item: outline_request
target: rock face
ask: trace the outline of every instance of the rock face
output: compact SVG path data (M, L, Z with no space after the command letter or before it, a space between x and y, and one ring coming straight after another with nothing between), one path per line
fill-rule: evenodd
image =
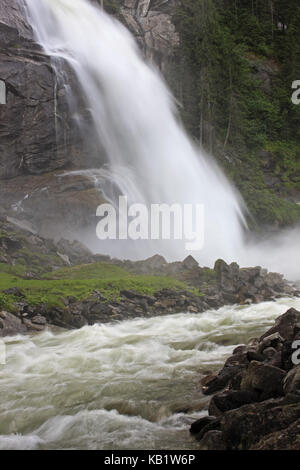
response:
M11 178L25 173L37 174L63 167L67 162L67 155L64 151L64 138L66 131L66 125L57 126L55 109L61 107L57 100L61 90L56 88L57 82L56 76L48 58L43 54L40 48L33 40L31 30L25 19L25 10L21 3L14 0L2 0L0 7L0 78L6 85L6 105L0 105L0 118L1 122L0 135L0 178Z
M211 394L217 392L212 398L209 405L209 417L202 418L193 424L190 431L194 434L199 442L199 448L205 450L230 449L283 450L300 450L300 442L298 437L300 426L300 366L293 363L291 359L294 349L291 344L299 338L299 327L300 313L294 309L290 309L278 318L274 326L258 339L252 341L247 345L240 346L233 351L233 355L227 360L222 370L217 375L204 378L202 382L204 394Z
M179 45L179 37L172 22L172 14L179 0L122 0L121 14L122 14L130 31L134 34L143 50L146 58L157 64L163 72L165 72L169 62L172 59L175 48Z
M22 220L29 221L43 236L54 237L58 231L68 237L78 230L91 225L94 230L96 225L95 214L98 205L103 202L103 197L88 176L69 175L67 179L61 177L65 171L86 169L100 166L105 160L102 149L94 147L93 139L89 138L94 129L89 114L81 100L77 97L76 109L80 111L84 128L80 133L76 123L76 116L70 108L67 99L64 82L56 72L56 66L65 71L76 95L77 84L72 72L65 63L54 64L34 41L31 28L27 21L25 5L22 0L2 0L0 6L0 81L5 88L6 104L0 104L0 194L1 204L0 213ZM171 14L177 0L157 0L153 1L137 0L118 0L119 16L136 37L145 56L165 69L178 42L178 37L171 19Z
M35 43L31 28L27 21L26 11L23 0L2 0L0 6L0 79L6 95L5 104L0 104L0 193L1 205L0 212L20 220L28 220L40 232L50 237L56 235L50 230L55 227L56 231L64 232L67 236L67 228L73 231L90 223L95 224L95 210L104 199L89 178L69 175L66 179L60 176L66 171L93 167L95 155L99 156L101 152L87 144L92 127L83 105L78 98L78 107L81 111L86 123L86 129L81 134L72 118L72 113L67 100L64 82L56 72L56 64L45 55L39 45ZM60 63L61 68L66 71L73 88L76 92L77 82L65 63ZM72 216L71 206L76 207L76 214Z

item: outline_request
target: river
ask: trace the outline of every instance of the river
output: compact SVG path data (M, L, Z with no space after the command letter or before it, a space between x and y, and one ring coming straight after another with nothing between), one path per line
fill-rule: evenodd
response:
M205 397L201 392L200 380L203 375L220 368L235 346L261 334L273 323L275 318L291 307L300 308L300 299L284 299L257 305L225 307L200 314L185 313L144 319L139 319L113 324L86 326L78 330L66 331L46 331L39 334L4 338L7 358L6 365L0 366L0 449L82 449L121 450L145 449L192 450L197 448L197 443L189 434L189 424L205 413L209 397Z

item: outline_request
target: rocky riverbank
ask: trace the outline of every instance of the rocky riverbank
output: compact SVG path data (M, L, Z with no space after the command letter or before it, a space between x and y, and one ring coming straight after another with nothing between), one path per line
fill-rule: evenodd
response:
M200 313L212 308L216 309L224 305L257 303L281 297L298 295L297 288L285 281L282 275L269 272L261 267L241 268L235 263L228 265L222 260L218 260L213 268L201 267L193 257L189 256L181 262L168 263L162 256L156 255L146 260L134 262L112 259L107 256L93 254L84 246L76 241L71 242L64 240L55 241L43 238L35 233L30 226L15 220L2 218L0 224L0 336L31 331L42 331L48 324L66 328L79 328L86 324L105 323L139 317L145 317L183 312Z
M296 365L300 356L297 352L300 342L300 313L294 309L290 309L276 320L275 325L259 338L251 340L248 344L237 347L218 374L205 377L202 381L203 393L208 395L213 394L209 404L208 415L192 424L190 431L199 442L199 450L300 450L300 444L300 365Z

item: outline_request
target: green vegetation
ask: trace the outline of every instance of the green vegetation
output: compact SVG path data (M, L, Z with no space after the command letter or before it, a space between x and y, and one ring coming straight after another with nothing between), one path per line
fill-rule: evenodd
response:
M300 207L288 200L300 187L300 107L291 102L292 82L300 79L300 6L297 0L185 0L179 5L173 18L181 38L181 45L177 53L177 60L169 74L169 81L183 107L182 118L189 132L210 152L217 156L241 192L255 220L259 225L274 224L281 226L300 220Z
M121 268L105 263L95 263L87 265L81 265L73 267L60 269L53 273L44 274L43 279L25 279L15 274L16 272L20 273L19 267L12 267L0 264L0 307L12 311L14 310L14 302L21 300L13 294L5 294L3 291L17 286L22 292L26 301L31 305L39 305L44 303L49 307L64 307L63 298L72 297L78 301L89 298L95 290L100 291L107 301L120 299L120 292L123 290L132 290L140 294L152 295L156 292L164 288L168 288L174 290L180 290L184 289L195 293L199 293L194 289L188 288L186 284L170 277L148 276L134 275L129 273Z

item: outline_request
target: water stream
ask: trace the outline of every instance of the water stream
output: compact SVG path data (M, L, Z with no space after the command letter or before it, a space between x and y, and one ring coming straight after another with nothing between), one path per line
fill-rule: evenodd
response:
M300 310L300 299L282 299L275 302L268 302L253 306L227 307L198 314L185 313L146 319L138 319L115 324L87 326L75 331L45 332L36 335L5 338L8 364L1 366L0 387L0 449L197 449L197 443L189 434L189 424L204 413L209 399L201 394L200 380L203 375L220 368L235 346L261 334L272 324L275 318L292 306Z

